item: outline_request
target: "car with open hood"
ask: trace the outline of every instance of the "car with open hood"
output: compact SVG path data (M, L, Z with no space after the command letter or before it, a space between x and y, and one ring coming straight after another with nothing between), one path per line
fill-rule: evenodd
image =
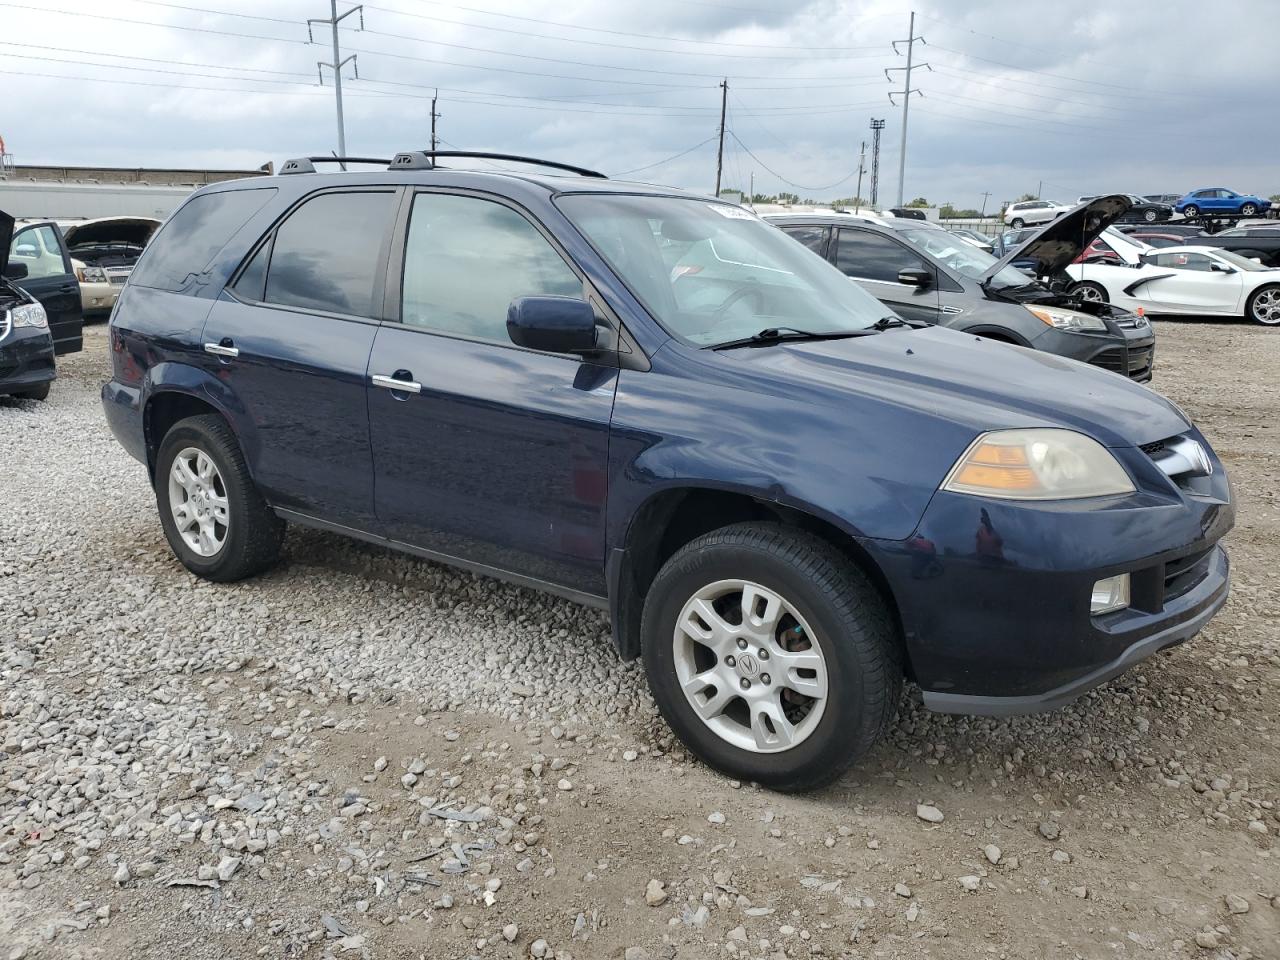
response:
M83 312L86 319L106 318L114 306L120 289L126 282L133 267L162 221L151 217L116 216L92 219L59 222L80 286Z
M14 219L0 210L0 395L42 400L48 396L51 383L57 376L53 341L49 331L45 310L39 301L16 285L26 278L27 267L25 263L10 263L9 257L15 224Z
M1269 326L1280 325L1280 268L1270 267L1232 251L1197 243L1194 237L1181 244L1156 248L1130 236L1111 231L1098 241L1106 246L1106 253L1069 264L1061 273L1065 275L1068 293L1079 298L1155 315L1241 317Z
M1235 518L1229 481L1209 444L1183 412L1150 389L1095 367L905 319L742 206L658 186L615 181L567 164L490 154L412 151L372 168L321 174L317 158L286 162L279 176L211 185L194 193L157 233L124 288L109 327L112 375L101 391L107 423L153 484L159 523L176 558L199 578L223 583L262 573L277 560L287 524L320 528L606 609L618 654L641 659L658 709L694 754L734 777L794 791L833 780L891 727L905 678L918 683L928 709L999 715L1054 708L1200 630L1228 597L1228 558L1219 542ZM596 618L568 618L563 643L598 643ZM448 630L420 637L422 657L452 656ZM497 159L533 166L516 172L453 165ZM518 668L521 652L493 651Z
M58 355L79 351L82 347L83 317L80 290L74 267L60 230L55 221L30 219L14 221L7 217L12 224L10 241L5 246L9 279L42 304Z
M1152 377L1156 336L1145 319L1105 303L1086 302L1037 282L1019 269L1052 248L1056 257L1092 240L1129 202L1123 197L1109 197L1082 204L1043 228L1023 228L1024 238L999 260L937 226L896 219L873 223L853 221L834 214L769 215L766 219L810 248L902 317L1079 360L1144 382Z

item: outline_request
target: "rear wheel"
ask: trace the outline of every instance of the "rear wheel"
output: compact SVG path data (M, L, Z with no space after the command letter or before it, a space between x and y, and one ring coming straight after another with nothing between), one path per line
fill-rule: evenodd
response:
M1253 203L1246 203L1242 205L1240 212L1243 217L1252 217L1256 215L1257 211L1257 206Z
M242 579L263 571L275 562L283 538L284 524L264 501L253 483L233 432L220 416L209 414L181 420L165 435L158 452L154 484L162 525L172 551L190 571L205 579L222 582Z
M1280 325L1280 285L1270 285L1259 288L1251 295L1246 306L1246 319L1251 319L1263 324L1271 326Z
M1082 281L1075 284L1070 288L1069 293L1084 302L1092 302L1105 303L1109 302L1109 296L1106 289L1102 285L1092 281Z
M695 539L675 554L661 569L646 598L642 625L644 662L652 692L665 719L695 755L727 774L782 790L804 790L832 781L880 740L894 715L903 678L899 650L884 602L867 578L831 545L813 535L776 525L751 523L730 526Z
M50 393L51 387L51 381L47 381L39 385L25 390L15 395L19 397L39 401L43 401L47 399Z
M1021 217L1016 217L1011 221L1010 226L1015 229L1020 229L1025 226L1025 222Z

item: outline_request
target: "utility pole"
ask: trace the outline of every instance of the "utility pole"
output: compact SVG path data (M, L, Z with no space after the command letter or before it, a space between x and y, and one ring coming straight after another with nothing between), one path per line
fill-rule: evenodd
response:
M991 195L989 191L982 193L983 199L980 215L981 217L985 217L985 207L988 200Z
M754 171L752 168L749 172L749 185L748 204L754 211Z
M358 78L358 65L355 53L345 59L341 59L338 33L339 23L348 16L358 12L360 20L360 29L363 29L363 5L358 5L339 15L337 11L337 0L331 0L331 17L324 19L311 18L307 22L310 42L315 42L312 33L312 24L326 24L331 27L332 35L333 61L329 62L318 61L317 66L321 85L323 85L323 68L328 67L333 70L336 101L338 144L337 156L346 157L345 134L342 93L342 67L348 62L353 62L357 80Z
M1036 196L1037 200L1041 199L1042 187L1043 181L1038 181Z
M431 104L431 152L438 150L438 140L436 130L436 122L442 115L437 112L436 108L438 93L438 88L433 93Z
M914 10L910 15L909 37L905 40L891 42L894 52L898 53L897 45L904 42L907 46L907 59L905 68L887 68L885 72L888 79L891 72L905 70L903 90L895 92L903 97L902 110L902 126L899 165L899 173L897 197L897 205L901 206L903 202L909 106L910 96L914 93L922 95L919 90L911 88L911 78L912 70L921 67L931 68L927 63L913 64L914 42L926 43L924 38L914 35ZM894 92L889 94L890 102L893 103Z
M726 119L728 82L726 77L720 85L722 92L722 100L719 130L719 142L717 156L717 162L715 186L715 196L719 198L721 186L725 129Z
M855 212L860 211L862 178L863 178L866 147L866 142L862 141L861 145L858 172L857 186L855 196Z
M870 198L870 207L874 210L878 201L879 164L881 133L885 126L886 120L872 118L870 124L870 128L873 132L872 166L871 171Z

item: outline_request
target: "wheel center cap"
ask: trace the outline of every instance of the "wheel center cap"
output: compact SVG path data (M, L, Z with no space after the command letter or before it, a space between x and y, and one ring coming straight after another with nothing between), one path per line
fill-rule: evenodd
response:
M759 665L755 657L750 654L744 653L737 658L737 667L741 675L748 678L754 678L759 673Z

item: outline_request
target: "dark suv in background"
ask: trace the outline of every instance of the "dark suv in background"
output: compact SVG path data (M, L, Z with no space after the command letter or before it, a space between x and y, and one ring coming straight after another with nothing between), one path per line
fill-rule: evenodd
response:
M1080 255L1091 241L1128 209L1126 197L1103 197L1068 211L1042 227L1024 228L1022 241L998 259L935 224L901 219L863 217L841 213L769 215L766 219L828 261L900 316L1085 362L1144 382L1152 379L1156 334L1144 318L1105 303L1087 303L1043 285L1016 267L1048 258L1053 262L1042 269L1052 275Z
M1234 522L1230 489L1219 460L1175 405L1121 377L1047 355L905 321L775 228L729 203L574 170L489 172L437 168L449 154L404 153L382 170L319 175L308 160L284 165L290 175L213 185L196 192L160 230L125 285L110 327L113 374L102 395L112 432L150 472L164 533L178 559L199 576L225 582L265 571L277 557L287 522L331 530L608 609L619 654L641 658L662 714L697 755L735 776L791 790L829 781L879 739L893 719L904 676L917 680L931 709L991 714L1049 709L1198 631L1227 598L1228 561L1218 541Z

